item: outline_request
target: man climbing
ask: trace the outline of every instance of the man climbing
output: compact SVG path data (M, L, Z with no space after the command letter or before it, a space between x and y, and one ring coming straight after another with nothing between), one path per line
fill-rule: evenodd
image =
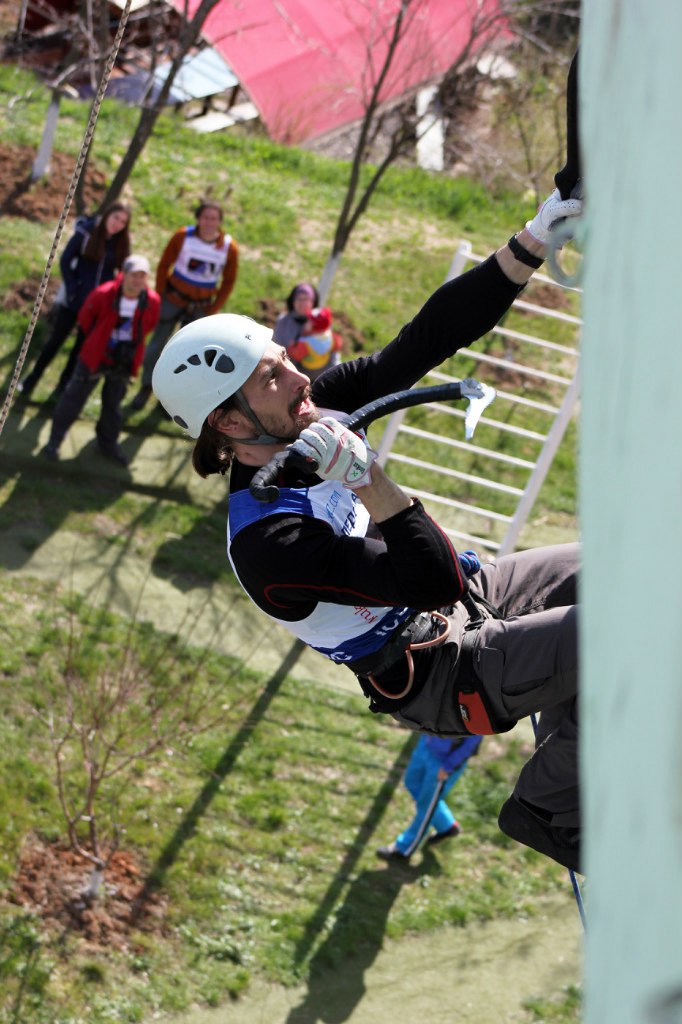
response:
M374 399L412 386L429 370L491 330L544 259L554 223L581 213L580 200L563 200L555 190L527 226L480 265L439 288L390 344L373 355L332 367L311 384L290 362L267 328L243 316L211 316L181 329L162 352L153 374L154 391L171 418L196 439L192 463L201 476L230 470L228 553L240 583L258 607L314 649L353 670L374 711L385 712L412 729L446 737L505 731L527 714L541 712L538 746L499 815L502 830L574 870L579 867L580 829L577 767L577 683L576 586L578 550L572 545L521 552L481 567L463 566L446 533L381 470L364 439L343 426L350 412ZM286 446L318 466L314 477L294 468L283 470L278 501L261 505L248 490L255 471Z

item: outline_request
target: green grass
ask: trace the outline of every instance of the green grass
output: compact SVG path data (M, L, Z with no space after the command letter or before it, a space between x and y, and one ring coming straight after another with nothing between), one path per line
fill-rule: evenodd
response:
M133 244L155 260L173 229L191 219L197 197L208 190L226 202L226 224L241 246L241 265L236 287L227 308L258 316L261 299L282 300L295 280L319 277L327 257L348 169L346 164L305 151L283 147L244 131L198 137L171 114L163 116L134 171L127 190L133 207ZM430 174L414 168L391 168L351 240L334 282L331 307L348 315L365 339L367 352L386 343L443 280L459 238L470 237L477 252L490 251L531 213L526 203L507 193L492 195L475 182ZM24 281L28 295L36 288L56 226L7 217L1 219L9 257L0 262L0 288L11 293ZM30 76L8 67L0 68L0 125L7 140L37 145L48 95ZM576 433L572 427L567 434L531 513L536 521L570 521L575 518ZM108 101L103 104L93 144L92 163L109 175L135 126L135 112ZM31 307L0 310L0 363L6 384L15 363ZM56 148L76 156L87 112L83 106L65 99L58 127ZM516 500L455 479L444 492L450 497L480 504L502 514L511 514ZM117 521L131 512L146 553L156 548L155 504L129 509L126 502L115 501L108 511ZM481 426L480 443L533 460L540 446ZM490 414L531 429L547 430L547 416L497 402ZM175 428L163 418L144 411L125 422L128 429L173 435ZM459 355L442 368L460 377L472 373L494 382L493 370ZM195 554L178 543L162 552L168 569L185 575ZM51 393L66 358L60 353L33 393L39 403ZM460 470L486 476L492 465L474 454L460 453L451 464ZM399 482L428 490L434 486L430 476L394 465L392 471ZM499 482L524 487L528 472L495 463L493 470ZM400 439L398 447L416 458L436 461L430 444ZM435 428L453 434L453 423L419 409L409 415L418 426L427 416ZM492 521L467 526L475 534L500 540L504 527ZM526 396L559 404L560 388L531 386ZM549 321L545 335L552 341L571 342L572 331ZM94 423L100 408L97 390L86 404L82 417ZM502 355L502 341L491 336L475 348ZM527 317L514 311L507 319L508 327L527 330ZM94 501L84 492L80 520L84 529ZM566 373L561 357L549 355L545 369ZM45 328L40 320L29 352L36 352ZM32 502L37 516L54 517L45 503ZM444 512L444 525L453 526L460 514ZM31 100L10 105L8 100L31 91ZM193 529L170 527L169 531L185 538ZM168 518L186 515L176 510ZM523 357L524 344L515 346Z
M281 681L240 670L232 681L221 722L187 744L162 750L153 761L138 764L118 795L129 846L168 903L163 934L137 929L126 950L93 953L74 935L46 929L38 919L5 899L0 908L0 1023L67 1024L149 1020L154 1011L178 1011L197 1001L212 1005L244 991L255 977L292 984L306 976L311 965L336 967L352 952L376 948L384 934L394 937L532 911L536 900L566 885L562 871L547 860L511 844L496 828L496 813L526 755L514 740L488 745L457 787L457 812L467 826L455 849L408 876L397 892L389 872L378 870L373 848L396 833L411 813L411 801L399 782L411 739L388 720L369 715L363 699L320 686L314 693L290 676ZM318 277L328 254L348 166L302 150L284 148L245 131L200 138L171 115L163 116L129 183L135 248L156 259L172 230L191 219L196 199L207 190L225 202L227 224L243 251L238 283L228 308L256 315L261 298L283 299L296 279ZM372 349L388 341L443 279L459 238L470 237L477 252L489 251L532 213L525 202L509 194L488 195L477 183L440 177L409 168L392 168L353 237L334 284L332 307L349 315ZM13 530L20 554L30 552L56 531L98 536L184 587L234 584L225 558L223 499L195 501L179 487L164 493L82 474L45 476L36 462L14 462L8 449L0 489L0 529ZM37 835L49 841L63 834L46 731L32 711L56 696L70 606L85 630L89 616L70 593L3 571L0 577L0 671L6 691L0 730L0 881L9 885L26 837ZM56 224L1 217L5 257L0 263L0 290L5 296L39 281ZM0 65L0 128L5 143L37 147L49 96L30 75ZM534 510L534 516L575 516L575 431L570 429ZM112 175L136 123L136 112L104 102L91 158L106 175ZM31 309L0 307L0 369L8 383ZM76 158L88 114L83 106L64 100L55 148ZM111 615L91 659L116 659L131 625ZM206 684L218 687L235 663L204 651L186 650L187 672L198 658L206 664ZM174 433L162 417L142 414L127 423L133 436ZM528 1007L537 1019L574 1021L578 1012L570 992L563 1009ZM59 357L34 394L38 402L49 394L64 363ZM140 624L133 632L149 651L165 639ZM34 428L43 424L51 409L35 407ZM93 422L99 409L94 397L83 412ZM477 497L456 485L452 496Z
M516 740L483 752L457 786L456 807L466 830L446 858L429 858L427 875L417 870L396 893L392 873L377 869L374 847L398 831L410 813L410 801L399 780L413 740L387 720L368 715L362 699L320 686L314 696L294 679L268 680L244 671L231 679L227 694L220 683L235 670L231 661L180 644L174 672L195 672L200 660L202 684L219 694L226 707L215 726L184 744L178 743L139 763L117 785L126 848L135 851L144 872L167 897L168 909L163 936L150 933L141 921L126 950L94 953L73 934L45 931L34 917L7 903L0 905L0 963L22 936L24 956L37 947L44 969L59 958L58 976L38 974L29 986L35 1006L25 1021L108 1020L107 1009L115 1005L122 1020L144 1019L154 1007L170 1010L243 989L254 975L289 985L305 976L311 963L331 967L379 942L384 930L393 939L438 927L534 912L535 900L566 885L561 869L537 855L513 846L496 828L496 810L508 792L522 755ZM117 659L131 624L111 614L94 616L76 596L3 575L0 602L4 625L0 668L7 694L0 731L0 877L10 879L23 839L32 833L51 839L63 833L46 730L30 708L60 707L59 677L73 616L83 646L78 664L85 674ZM149 664L166 641L149 626L138 625L132 645ZM0 1020L7 1020L17 990L9 986ZM159 658L159 670L167 682L168 670Z

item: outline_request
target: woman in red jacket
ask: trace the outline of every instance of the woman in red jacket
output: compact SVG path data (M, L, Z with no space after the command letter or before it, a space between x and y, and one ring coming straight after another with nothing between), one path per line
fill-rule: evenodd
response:
M49 441L42 450L43 456L55 462L58 458L60 445L99 380L103 378L102 405L96 431L100 453L124 466L129 462L117 442L122 424L121 407L130 377L137 374L143 358L146 337L155 327L159 319L160 297L154 290L148 288L149 262L144 256L132 255L125 260L122 273L116 279L93 290L86 299L78 315L78 323L85 337L75 369L55 410Z

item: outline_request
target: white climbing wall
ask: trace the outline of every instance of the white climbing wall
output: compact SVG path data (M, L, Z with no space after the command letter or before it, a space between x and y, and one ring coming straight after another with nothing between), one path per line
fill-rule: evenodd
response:
M584 0L580 58L581 136L587 196L583 314L583 397L581 439L581 513L584 548L582 608L583 692L583 766L585 786L587 905L585 1024L682 1024L682 133L682 1Z

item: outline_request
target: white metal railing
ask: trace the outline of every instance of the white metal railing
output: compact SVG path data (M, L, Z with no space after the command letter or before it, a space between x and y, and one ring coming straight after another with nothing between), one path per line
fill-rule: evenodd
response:
M438 520L452 539L468 542L499 555L514 550L579 400L579 342L580 317L535 300L517 299L510 308L523 314L532 333L499 324L489 333L513 345L527 348L527 354L507 358L479 351L476 347L459 351L456 361L475 361L482 369L462 371L460 377L473 376L486 382L485 368L492 371L501 413L533 415L542 421L528 426L488 415L479 420L477 443L459 441L443 428L432 430L416 424L425 416L416 409L397 412L388 420L378 447L380 464L394 462L419 478L402 483L411 493L439 509ZM486 257L472 253L470 242L463 241L455 252L445 280L458 276L471 264L481 263ZM465 417L462 409L430 403L418 408L443 416ZM460 500L448 494L454 481L461 482L473 494L480 491L480 496ZM550 322L562 325L563 336L560 341L542 338L543 326ZM537 274L532 280L560 292L579 292L558 284L545 275ZM427 373L428 383L452 381L457 378L438 369ZM510 504L508 510L486 506L494 496ZM533 387L542 389L540 394L530 397L522 392ZM413 455L414 441L419 443L421 459ZM408 451L400 450L402 440L409 440ZM537 451L528 458L527 446L535 446ZM552 360L561 362L559 367L546 368ZM426 474L428 489L421 486ZM484 433L488 443L478 441ZM446 521L450 513L456 522Z

